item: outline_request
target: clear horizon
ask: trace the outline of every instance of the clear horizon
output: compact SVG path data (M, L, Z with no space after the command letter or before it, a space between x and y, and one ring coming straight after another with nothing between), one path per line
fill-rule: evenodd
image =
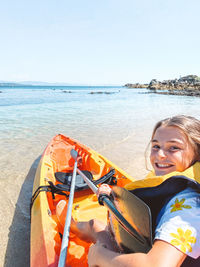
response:
M79 84L81 83L74 83L58 82L54 82L36 81L8 81L0 80L0 84L13 84L11 83L18 85L18 84L24 86L30 86L28 85L35 86L67 86L99 86L124 86L124 84L93 84L85 83Z
M36 81L8 81L0 80L0 84L3 83L12 83L21 84L25 86L27 85L36 86L69 86L120 86L118 87L126 85L124 84L85 84L74 83L58 82L54 82ZM147 83L139 83L142 84L149 84L150 82L150 81ZM161 82L165 80L171 80L169 79L165 79L161 81L159 82ZM194 74L189 74L185 76L191 75L196 75ZM181 77L176 77L173 79L177 78L177 79ZM139 82L135 82L135 84L137 83ZM185 77L184 76L180 76L183 77Z
M127 83L149 83L153 78L160 81L178 78L191 74L200 76L200 56L199 49L200 45L199 24L199 16L200 2L196 0L189 1L183 0L161 2L158 0L144 1L128 0L123 1L115 0L94 1L90 0L72 2L64 0L57 2L50 0L41 1L37 0L28 2L24 0L15 1L9 0L0 4L1 8L0 27L1 32L0 53L1 62L0 67L1 79L10 82L20 82L24 81L92 85L123 85Z

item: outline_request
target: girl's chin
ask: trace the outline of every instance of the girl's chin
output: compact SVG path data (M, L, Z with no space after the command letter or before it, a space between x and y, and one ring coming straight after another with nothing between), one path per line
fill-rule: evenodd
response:
M173 168L157 168L156 166L155 170L154 168L156 176L162 176L170 173L174 171L176 171L176 169L172 167Z

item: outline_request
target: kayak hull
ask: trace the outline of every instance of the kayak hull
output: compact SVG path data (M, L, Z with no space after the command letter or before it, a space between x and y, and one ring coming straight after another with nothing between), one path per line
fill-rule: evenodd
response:
M50 185L49 184L50 181L55 185L61 183L56 180L56 173L73 173L74 161L70 154L71 149L75 149L78 153L82 160L78 165L79 170L86 170L91 172L94 180L97 180L114 168L115 170L115 176L118 186L122 187L126 184L132 182L133 178L127 174L114 164L93 150L77 141L60 134L54 137L47 146L42 156L36 172L33 188L33 195L38 190L38 195L34 199L31 210L31 248L30 267L57 266L61 247L62 240L63 228L56 213L56 207L60 200L68 201L68 198L64 195L57 194L47 191L41 191ZM89 188L84 190L76 191L74 195L74 200L72 210L72 215L75 221L87 221L95 218L107 223L107 209L99 205L97 198ZM70 232L66 266L78 266L87 267L87 255L90 244L81 240L76 236ZM37 189L41 187L42 190ZM69 192L64 193L69 194Z

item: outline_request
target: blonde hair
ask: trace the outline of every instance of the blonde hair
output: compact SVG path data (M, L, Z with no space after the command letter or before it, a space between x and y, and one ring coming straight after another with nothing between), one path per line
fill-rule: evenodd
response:
M157 129L160 127L177 127L187 136L188 140L192 146L194 150L196 156L196 160L200 160L200 120L197 119L191 116L180 115L176 116L159 121L155 126L152 133L151 142L153 138Z

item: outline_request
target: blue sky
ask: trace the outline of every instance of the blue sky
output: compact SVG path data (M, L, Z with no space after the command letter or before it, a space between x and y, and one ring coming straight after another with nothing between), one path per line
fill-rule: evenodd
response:
M177 78L189 74L200 75L200 23L199 16L200 4L199 0L112 0L9 0L0 2L1 15L0 20L0 80L11 81L30 81L61 82L77 84L117 84L122 85L129 82L142 82L147 83L154 78L160 80Z

